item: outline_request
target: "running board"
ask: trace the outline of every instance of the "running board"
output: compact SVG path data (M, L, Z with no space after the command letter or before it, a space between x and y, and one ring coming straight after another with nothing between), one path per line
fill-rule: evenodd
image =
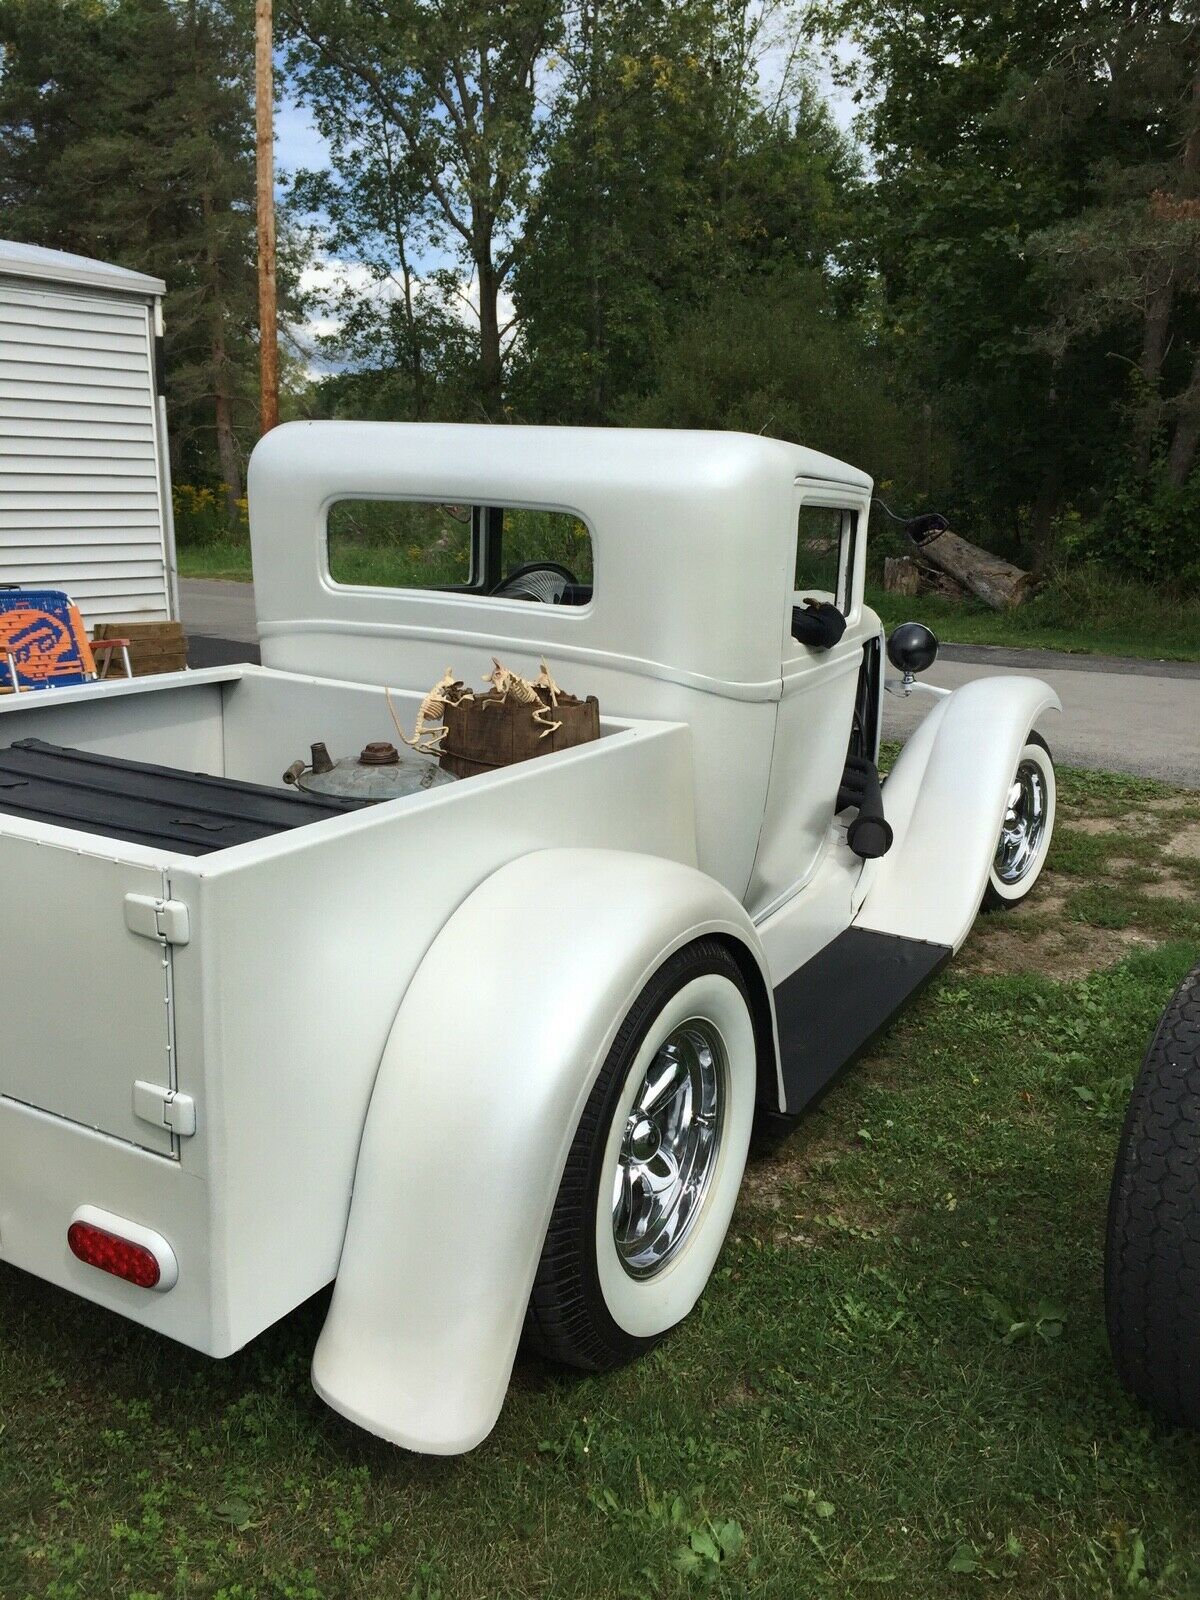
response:
M793 1115L818 1098L952 955L952 947L850 926L774 990L787 1114Z

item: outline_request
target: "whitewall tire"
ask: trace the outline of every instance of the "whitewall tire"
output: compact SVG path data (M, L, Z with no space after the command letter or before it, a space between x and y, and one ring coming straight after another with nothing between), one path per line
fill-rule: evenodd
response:
M1025 900L1042 872L1050 846L1056 814L1056 775L1049 747L1037 733L1031 731L1021 752L1007 797L1004 819L991 866L983 903L984 910L1008 909Z
M756 1037L749 999L736 962L723 943L706 938L676 954L655 974L629 1011L594 1086L570 1150L535 1281L526 1324L526 1341L542 1354L574 1366L598 1370L622 1364L651 1347L689 1314L706 1286L728 1229L745 1165L756 1098Z

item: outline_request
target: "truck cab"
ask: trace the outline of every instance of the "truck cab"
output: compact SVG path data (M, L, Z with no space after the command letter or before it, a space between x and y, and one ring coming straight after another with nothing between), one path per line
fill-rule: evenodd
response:
M865 474L814 451L757 436L648 430L490 427L329 423L276 431L256 451L250 480L257 602L263 664L415 687L438 679L450 654L463 678L479 682L495 655L532 676L544 654L561 678L582 681L614 715L684 722L693 737L698 864L757 915L809 882L832 843L834 809L863 672L875 685L865 753L875 756L878 738L879 619L862 603L871 484ZM841 642L827 651L797 641L792 614L808 595L837 603L848 623ZM409 568L393 584L374 581L367 553L383 538L413 538ZM441 506L461 552L457 566L425 558L444 535L429 515ZM552 578L563 554L581 566L584 582L538 585L537 568Z

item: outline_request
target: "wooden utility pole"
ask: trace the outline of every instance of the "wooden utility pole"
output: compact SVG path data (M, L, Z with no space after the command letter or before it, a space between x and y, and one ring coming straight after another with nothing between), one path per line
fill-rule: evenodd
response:
M273 115L273 47L272 0L256 0L255 15L256 109L256 164L261 431L265 434L279 422L278 387L278 356Z

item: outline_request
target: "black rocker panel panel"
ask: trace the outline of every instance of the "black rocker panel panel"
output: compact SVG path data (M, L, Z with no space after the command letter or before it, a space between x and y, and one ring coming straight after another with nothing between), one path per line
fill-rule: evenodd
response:
M787 1112L793 1115L820 1095L953 954L951 947L851 926L774 990Z

